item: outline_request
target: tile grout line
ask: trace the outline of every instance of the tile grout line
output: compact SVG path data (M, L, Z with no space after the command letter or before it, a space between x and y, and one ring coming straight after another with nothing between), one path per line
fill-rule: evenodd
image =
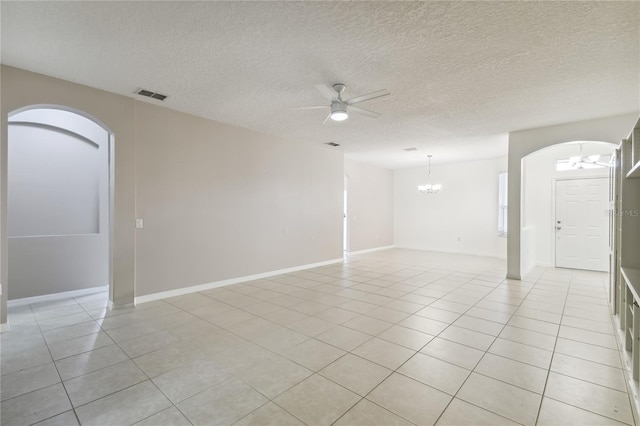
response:
M547 396L546 395L546 388L548 383L548 379L552 371L553 358L555 359L557 342L560 337L559 335L560 331L560 327L559 326L553 352L546 379L541 401L536 420L536 424L538 422L542 404L545 397L563 404L574 407L580 410L583 410L598 416L618 422L623 423L623 422L600 413L595 412L585 408L581 407ZM567 306L567 303L571 294L570 291L571 287L575 284L573 281L573 273L576 271L572 271L572 275L570 279L563 307L563 312L561 315L561 321L559 325L562 326L562 320L565 316L564 312ZM622 392L622 391L583 379L556 372L553 373L594 385L609 389L613 391ZM632 414L635 422L635 417L632 409ZM595 361L585 360L596 363ZM606 364L597 363L605 366ZM577 340L567 339L568 340L576 341ZM603 347L598 345L592 345L596 346ZM585 343L580 341L576 342ZM628 392L625 393L629 396Z
M491 347L499 337L500 332L499 334L495 336L491 344L487 348L482 356L475 365L458 389L447 406L440 414L436 422L440 419L451 403L452 401L456 399L458 394L462 389L477 367L484 358L488 352ZM527 297L530 293L534 286L531 286L527 292L527 296L523 297L522 300L518 306L518 308L523 304ZM503 324L501 331L502 332L508 323L518 310L516 309L512 315L510 313L509 320ZM508 418L498 413L496 413L483 407L478 407L495 415L505 418ZM509 285L508 280L506 277L503 282L499 283L492 291L492 292L502 284ZM480 303L483 299L491 293L489 293L475 304ZM471 403L465 400L461 399L461 400L471 404ZM510 419L508 419L517 422L517 421ZM473 404L471 405L478 406Z
M571 277L568 284L566 294L564 300L562 312L560 316L560 321L558 325L558 330L555 337L554 344L545 379L545 382L543 387L542 396L539 403L535 420L535 425L537 425L541 411L547 388L549 377L550 376L554 358L555 357L556 349L561 327L562 325L562 321L567 302L569 296L569 292L571 284ZM573 277L573 271L570 276ZM539 281L539 279L536 283L536 286Z
M80 420L73 404L70 398L69 393L63 380L60 374L59 370L48 343L45 338L39 323L38 319L36 317L36 322L40 330L41 336L46 346L52 361L52 363L60 380L59 384L60 383L65 392L68 401L75 418L79 425L81 424ZM56 415L50 417L48 418L54 417L63 413L57 413ZM32 310L33 312L33 306L29 305ZM35 318L35 312L34 315Z

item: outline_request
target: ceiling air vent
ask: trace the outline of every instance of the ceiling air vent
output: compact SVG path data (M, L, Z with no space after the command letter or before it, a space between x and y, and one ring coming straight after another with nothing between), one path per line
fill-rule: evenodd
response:
M324 144L334 147L337 147L341 145L334 142L328 142Z
M139 95L143 96L148 97L162 101L164 101L168 96L166 95L154 92L145 89L141 89L136 92Z
M405 148L404 151L410 152L417 151L417 148L416 147L412 147L410 148Z

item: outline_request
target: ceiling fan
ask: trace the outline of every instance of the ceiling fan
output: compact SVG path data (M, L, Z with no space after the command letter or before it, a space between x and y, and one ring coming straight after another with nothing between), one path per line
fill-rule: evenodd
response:
M330 108L330 112L323 122L323 125L330 118L335 121L345 121L349 116L349 112L355 112L373 118L377 118L382 114L355 106L353 105L371 100L390 95L389 91L385 89L376 91L371 93L355 97L345 100L342 99L342 95L347 86L341 83L337 83L330 87L325 85L319 84L314 87L324 96L331 101L331 105L323 105L300 107L295 109L315 109Z
M603 167L609 167L610 165L606 162L601 161L603 156L599 155L595 155L583 156L582 149L582 143L579 143L579 148L580 152L579 155L570 157L569 162L570 167L574 169L594 168Z
M570 166L573 168L579 169L599 167L611 167L608 163L597 161L602 157L599 155L592 155L585 157L571 157L569 160Z

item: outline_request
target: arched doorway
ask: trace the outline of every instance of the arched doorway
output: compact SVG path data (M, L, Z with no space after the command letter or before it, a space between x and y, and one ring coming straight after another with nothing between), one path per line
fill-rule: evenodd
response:
M527 275L535 266L604 271L608 270L609 234L609 219L606 213L609 206L609 162L616 146L608 142L585 141L573 141L552 145L535 151L522 158L521 207L521 226L520 230L522 274Z
M8 273L8 300L31 298L60 293L105 290L111 281L110 243L111 239L111 204L110 165L112 138L110 130L96 119L85 114L57 106L30 106L10 113L8 118L7 197Z
M637 114L627 114L545 127L509 132L508 173L508 198L509 202L508 219L507 254L507 278L519 280L522 278L521 249L521 197L522 159L531 153L546 147L570 141L603 141L615 144L628 135L628 130L637 120Z

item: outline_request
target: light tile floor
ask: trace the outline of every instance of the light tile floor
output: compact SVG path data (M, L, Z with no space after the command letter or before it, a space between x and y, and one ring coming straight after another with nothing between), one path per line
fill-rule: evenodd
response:
M1 425L202 425L372 425L635 424L605 293L606 274L539 267L523 281L504 280L505 262L488 258L394 249L350 257L342 263L143 304L133 309L108 311L106 293L10 309L11 331L1 335Z

